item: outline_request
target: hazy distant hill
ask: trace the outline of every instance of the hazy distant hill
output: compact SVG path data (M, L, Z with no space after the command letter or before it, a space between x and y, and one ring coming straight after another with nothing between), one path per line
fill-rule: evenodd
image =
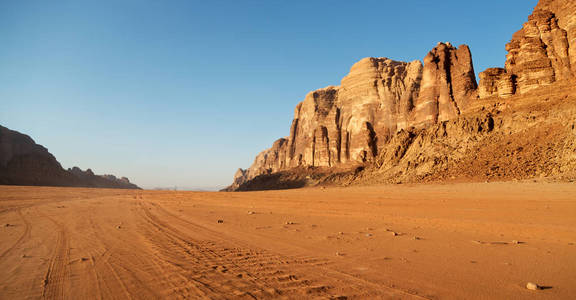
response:
M44 147L35 143L33 139L26 135L9 129L0 125L0 184L9 185L61 186L86 187L113 188L138 189L139 187L131 183L126 177L118 178L112 175L96 175L89 169L83 171L77 167L71 169L65 170L51 153Z

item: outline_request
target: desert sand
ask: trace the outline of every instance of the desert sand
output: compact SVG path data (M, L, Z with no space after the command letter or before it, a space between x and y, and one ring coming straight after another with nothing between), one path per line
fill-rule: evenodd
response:
M468 183L332 188L313 188L279 191L232 193L148 191L72 188L28 187L0 186L0 298L99 299L201 298L224 299L278 298L387 299L573 299L576 291L576 183L513 182L509 183ZM545 287L536 291L525 288L529 281Z

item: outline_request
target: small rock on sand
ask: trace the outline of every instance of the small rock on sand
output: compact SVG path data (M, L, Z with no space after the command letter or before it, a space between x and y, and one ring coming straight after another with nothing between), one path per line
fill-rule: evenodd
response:
M534 283L530 282L529 281L526 285L526 288L530 290L540 290L541 288L540 286Z
M248 214L251 215L252 215L256 213L252 211L248 211Z
M391 233L392 236L398 236L398 233L397 233L393 231Z
M287 225L294 225L295 223L291 221L288 221L284 223Z
M116 229L121 229L122 228L119 224L118 226L117 224Z
M217 223L221 224L225 222L222 220L217 220Z

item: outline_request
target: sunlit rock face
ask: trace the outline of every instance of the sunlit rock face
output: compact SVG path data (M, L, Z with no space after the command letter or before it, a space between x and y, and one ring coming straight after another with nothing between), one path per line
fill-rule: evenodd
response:
M523 94L539 87L556 82L573 78L576 74L576 1L570 0L544 0L539 2L535 9L521 29L514 34L511 40L505 47L508 52L504 71L497 72L493 69L489 69L480 74L480 87L479 94L480 98L495 96L506 97L512 94Z
M514 78L512 75L507 73L505 69L501 68L490 68L485 71L479 74L480 78L480 83L478 89L478 94L481 99L496 96L503 98L507 98L512 96L516 92L516 88Z
M275 142L271 148L259 153L250 169L237 171L231 190L259 175L272 173L297 167L328 167L369 163L383 151L390 152L390 140L399 130L413 128L430 128L441 122L458 118L474 102L491 97L508 98L559 81L572 80L576 74L576 0L541 0L520 31L514 34L506 47L507 53L505 68L490 68L480 74L480 84L476 82L471 52L468 46L462 45L457 48L448 43L439 43L424 57L423 61L401 62L385 58L365 58L353 65L348 75L342 79L340 86L333 86L311 92L297 105L289 136Z
M296 167L329 167L369 162L377 156L379 151L397 131L414 126L423 126L457 116L472 101L476 98L476 83L470 50L466 45L456 48L448 43L440 43L424 58L424 65L421 61L405 62L396 61L386 58L364 58L352 66L348 75L342 79L340 86L331 86L311 92L296 106L289 136L276 141L271 148L259 153L250 169L240 170L235 174L233 187L254 177Z
M475 97L477 86L470 50L468 46L463 45L458 48L453 47L450 43L439 43L424 59L424 65L421 86L415 109L415 117L414 121L415 125L428 125L453 118L459 115L469 104Z

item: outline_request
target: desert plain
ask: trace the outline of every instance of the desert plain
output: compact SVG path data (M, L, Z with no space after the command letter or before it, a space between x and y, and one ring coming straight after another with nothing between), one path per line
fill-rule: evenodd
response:
M313 188L291 190L231 193L223 192L187 192L41 187L0 186L0 299L152 299L157 298L188 299L301 299L305 298L344 299L573 299L576 291L576 184L526 181L501 183L460 183ZM528 282L536 283L544 289L530 290L525 287Z

